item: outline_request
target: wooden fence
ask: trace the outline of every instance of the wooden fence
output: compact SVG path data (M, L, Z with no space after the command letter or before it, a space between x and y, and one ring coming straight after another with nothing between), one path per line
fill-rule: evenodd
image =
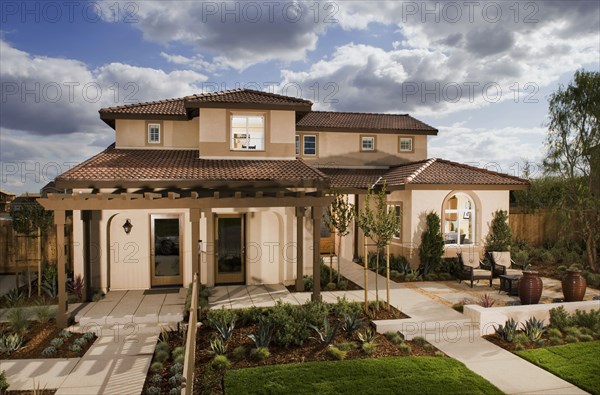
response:
M196 341L198 318L199 302L198 304L199 284L199 274L195 273L193 280L189 317L186 340L183 374L185 380L182 384L181 389L181 395L189 395L193 394L193 386L195 366L195 359Z
M41 262L56 263L57 259L56 232L56 228L52 226L48 229L46 233L40 237L29 237L15 233L12 226L12 220L0 220L0 274L16 273L28 270L37 271L41 256ZM66 228L64 253L66 254L67 262L72 262L72 231L71 220L68 218Z
M509 216L509 221L512 232L513 241L521 239L526 241L530 246L539 247L546 241L553 243L559 240L560 234L568 229L561 227L556 215L552 212L548 210L541 211L532 214L520 212L519 210L511 209Z

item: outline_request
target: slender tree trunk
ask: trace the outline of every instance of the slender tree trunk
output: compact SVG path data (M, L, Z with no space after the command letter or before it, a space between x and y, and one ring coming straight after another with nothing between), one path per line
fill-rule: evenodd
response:
M38 236L37 240L38 252L38 268L37 279L38 297L41 296L41 286L42 264L42 235L41 228L38 227Z
M368 251L367 242L365 236L364 247L364 283L365 313L369 312L368 311L368 254L367 256Z
M387 309L390 310L390 256L389 245L387 245L386 248L386 291L387 305Z
M330 268L329 275L329 283L333 282L332 281L333 262L332 260L333 258L333 252L331 246L330 247L330 251L329 258L330 263L329 268Z
M379 301L378 286L379 266L379 258L380 252L378 247L377 250L376 265L376 269L375 274L376 272L375 278L376 298L377 308L379 308Z
M338 251L337 258L337 282L338 286L340 282L340 267L341 251L342 237L340 233L339 235Z

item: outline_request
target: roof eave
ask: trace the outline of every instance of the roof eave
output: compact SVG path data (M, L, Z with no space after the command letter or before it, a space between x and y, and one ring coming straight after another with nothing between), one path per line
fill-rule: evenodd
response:
M79 179L75 180L71 180L56 178L56 185L58 189L115 189L138 188L169 188L180 189L199 188L214 189L233 188L237 189L276 188L308 188L327 189L331 186L329 180L323 179L308 179L284 181L260 180L85 180Z
M312 131L319 132L317 131L328 132L346 132L350 133L355 132L376 133L385 134L394 134L417 135L430 135L435 136L439 133L437 129L431 130L407 129L388 129L366 128L360 128L352 127L354 128L344 127L316 127L310 126L296 125L296 131Z
M186 100L184 104L186 108L215 108L238 109L276 110L303 111L310 111L312 106L311 104L304 104L300 103L296 104L284 104L262 103L247 103L225 102L211 102L189 101Z

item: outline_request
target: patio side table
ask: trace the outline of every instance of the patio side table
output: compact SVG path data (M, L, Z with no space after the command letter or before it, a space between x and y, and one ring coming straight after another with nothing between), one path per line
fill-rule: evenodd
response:
M508 295L513 296L518 295L518 283L522 276L523 275L500 275L500 286L499 293L503 291L507 292Z

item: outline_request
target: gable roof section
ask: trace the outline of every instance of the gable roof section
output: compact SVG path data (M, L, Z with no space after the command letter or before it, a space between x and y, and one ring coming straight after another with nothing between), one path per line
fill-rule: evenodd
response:
M225 106L233 108L258 109L282 109L304 111L310 111L313 102L307 100L248 89L238 89L219 92L195 94L187 97L147 102L104 108L99 110L101 119L113 126L110 121L118 118L141 119L154 119L187 120L197 115L197 108L204 107L220 108Z
M389 189L421 188L432 186L450 185L490 187L506 189L520 189L529 187L529 180L437 158L415 162L412 162L386 169L351 169L323 168L322 171L330 177L332 188L344 189L367 188L375 184L379 186L383 185L384 179Z
M361 131L373 133L404 133L408 132L414 134L437 135L438 130L414 118L407 114L387 114L367 113L345 112L334 112L312 111L299 120L296 125L297 130L302 131Z
M195 187L215 188L224 185L234 184L239 185L267 185L275 187L285 186L290 187L328 187L328 178L322 173L300 160L207 160L199 159L199 150L153 150L115 149L113 144L104 151L69 170L56 178L56 185L60 188L107 188L152 187L161 188L174 187L178 188Z

